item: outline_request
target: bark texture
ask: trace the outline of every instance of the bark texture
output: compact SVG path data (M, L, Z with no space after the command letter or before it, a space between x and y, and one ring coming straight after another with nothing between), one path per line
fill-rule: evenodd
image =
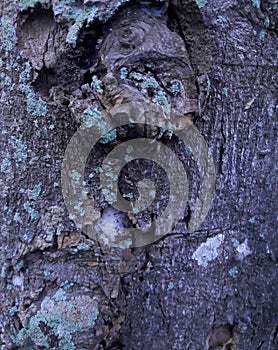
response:
M274 350L278 347L277 298L277 219L275 211L277 176L274 162L277 157L277 126L275 116L277 105L277 3L273 0L218 0L142 1L134 2L124 1L18 0L1 0L1 39L0 43L1 97L1 238L0 320L1 349L119 349L138 350L177 349ZM139 248L128 248L123 244L116 248L105 247L80 230L67 210L62 196L60 171L67 144L79 126L98 117L97 108L110 108L115 105L135 100L141 102L148 100L167 108L167 104L172 105L188 120L193 120L209 146L215 162L217 175L214 201L207 218L195 232L188 234L187 225L192 214L189 200L183 217L170 234L153 244ZM99 216L110 208L99 192L97 174L89 178L90 168L88 164L87 194L97 196ZM198 191L198 174L194 160L184 157L193 198ZM160 130L141 127L134 131L122 129L117 133L120 141L146 134L155 136ZM90 161L101 160L111 149L114 139L102 140L98 144ZM150 215L123 218L129 226L148 222ZM136 166L126 169L126 174L136 173ZM72 173L72 181L79 181L80 173ZM160 182L166 177L155 168ZM161 140L170 145L172 141L164 135ZM153 165L142 163L146 170ZM150 54L148 48L155 50L157 54ZM167 192L167 184L159 190Z

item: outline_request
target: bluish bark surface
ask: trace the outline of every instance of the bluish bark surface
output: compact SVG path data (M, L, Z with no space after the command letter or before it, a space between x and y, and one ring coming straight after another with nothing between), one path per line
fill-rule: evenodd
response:
M128 14L121 18L121 10L129 6L128 1L36 1L32 0L8 1L1 2L0 50L1 98L1 208L1 288L0 329L2 349L122 349L135 350L202 349L275 350L278 344L277 303L277 216L275 212L277 174L274 164L277 157L276 135L277 93L277 4L274 0L250 1L191 0L172 1L164 6L162 0L155 6L150 3L139 4L155 16L168 17L168 28L178 34L185 43L199 95L199 114L193 121L210 147L216 167L217 175L214 201L206 220L193 234L187 234L186 226L190 210L186 214L187 218L178 224L172 234L149 246L138 248L106 248L81 232L67 212L61 190L60 173L64 152L71 137L85 118L86 108L112 102L101 96L102 83L90 70L98 57L103 39L118 20L127 20ZM78 173L72 173L72 181L78 181ZM93 78L93 89L87 89ZM105 76L99 66L99 75ZM105 143L99 147L108 150ZM192 178L193 188L196 174Z

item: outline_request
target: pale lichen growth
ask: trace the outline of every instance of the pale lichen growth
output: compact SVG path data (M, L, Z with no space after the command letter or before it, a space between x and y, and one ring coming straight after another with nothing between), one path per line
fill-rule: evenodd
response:
M21 12L24 11L28 10L29 8L33 8L38 4L40 4L44 5L48 3L50 1L46 0L20 0L19 3L19 9Z
M96 91L99 94L103 94L104 90L103 89L103 84L101 80L100 81L96 75L95 74L92 78L91 88L92 86Z
M25 95L25 100L27 107L27 112L34 117L42 117L46 115L48 111L46 103L42 99L41 97L37 98L32 88L30 87L29 82L31 79L31 73L32 69L30 64L28 61L25 66L25 69L21 72L19 80L20 84L20 88L21 92Z
M195 252L193 253L192 258L197 261L199 266L207 267L209 262L213 261L214 260L218 257L218 249L224 241L224 234L220 234L216 236L211 238L208 238L206 242L201 244Z
M59 349L64 350L74 350L76 347L73 341L73 337L74 333L86 330L93 327L97 318L99 313L97 304L92 298L85 296L72 297L71 295L67 295L67 290L73 286L73 284L67 281L54 293L52 297L46 296L42 301L40 310L30 318L27 325L22 329L20 331L17 337L17 345L28 346L31 342L39 346L49 349L57 349L51 346L51 339L56 338L59 344ZM50 328L47 333L43 332L45 327Z
M197 5L198 5L199 8L201 8L205 6L207 2L207 0L195 0Z
M260 8L261 1L259 0L252 0L252 3L255 8Z
M248 245L248 241L246 238L243 243L239 244L236 249L240 256L240 257L244 258L247 257L247 256L252 254L252 252Z
M235 267L233 267L230 269L229 270L229 275L232 277L234 277L238 275L238 269L235 265Z

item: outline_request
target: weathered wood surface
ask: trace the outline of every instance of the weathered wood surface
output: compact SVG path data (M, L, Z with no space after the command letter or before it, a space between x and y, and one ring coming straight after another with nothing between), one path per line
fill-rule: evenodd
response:
M277 307L277 220L275 211L277 176L275 167L277 126L275 117L277 101L277 5L275 0L234 1L198 0L171 1L169 8L161 2L156 7L145 1L141 6L149 13L160 15L158 22L169 16L168 26L184 40L195 77L199 84L200 114L193 120L210 147L217 170L216 192L212 208L202 226L192 234L187 234L183 223L176 228L176 233L146 247L130 249L106 248L78 231L66 210L61 191L60 170L66 146L79 125L84 111L89 105L114 103L83 86L91 83L93 73L89 70L96 62L103 47L100 38L107 36L109 28L124 19L116 9L128 1L85 1L87 11L80 1L1 1L1 39L0 43L1 97L1 282L0 334L3 349L148 349L214 349L265 350L276 349L278 340Z

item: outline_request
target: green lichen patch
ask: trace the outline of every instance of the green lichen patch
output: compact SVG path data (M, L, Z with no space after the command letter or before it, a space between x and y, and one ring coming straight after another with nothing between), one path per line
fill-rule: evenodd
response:
M35 186L32 190L30 195L30 199L34 200L35 201L37 200L41 193L42 187L41 189L42 183L39 183L39 184Z
M104 90L103 89L103 85L102 81L98 79L96 75L95 74L92 78L92 80L91 87L95 89L95 91L99 94L103 94Z
M14 214L13 220L18 223L22 223L21 215L17 212Z
M205 6L207 2L207 0L195 0L197 5L198 5L199 8L201 8Z
M176 96L181 92L180 89L180 84L177 80L176 82L173 82L170 88L171 92Z
M141 84L142 89L145 90L150 89L148 88L153 89L157 89L159 87L159 83L157 81L154 77L151 77L147 79Z
M128 240L121 241L119 242L118 247L122 249L126 249L131 247L132 243L132 240L130 239L126 239Z
M93 327L98 316L99 312L96 302L91 298L87 296L67 296L67 291L72 285L71 283L67 288L66 284L57 290L53 297L46 296L41 304L41 309L34 315L30 318L27 324L19 333L16 341L17 345L26 346L33 344L49 349L55 350L57 349L57 345L53 346L52 344L54 338L56 344L58 343L58 350L74 350L76 347L73 341L73 335L78 331L88 330Z
M9 152L7 152L5 157L3 158L0 169L2 173L6 171L6 170L11 164L11 156Z
M82 242L80 242L77 246L77 250L82 251L89 251L90 249L90 248L86 243Z
M92 23L95 16L97 12L97 7L93 6L94 7L85 7L82 9L76 8L78 7L73 7L70 12L69 19L70 19L75 22L74 23L69 29L66 39L68 43L73 45L74 46L76 45L77 37L80 30L83 26L86 20L88 24Z
M267 33L265 29L263 29L265 28L261 29L259 33L259 37L261 41L264 41L266 34Z
M22 138L21 136L17 137L12 136L11 139L13 142L14 149L14 153L13 157L18 163L27 159L27 146L23 143Z
M31 77L32 68L29 62L27 62L23 71L21 72L19 80L20 84L20 88L21 92L25 95L25 100L27 108L27 112L34 117L42 117L46 115L48 111L46 103L42 99L41 97L37 98L35 93L29 84Z
M25 210L29 215L32 220L38 219L39 215L38 211L35 210L35 204L29 201L26 201L23 205L23 207Z
M230 269L229 270L229 274L232 278L233 277L237 276L239 272L238 273L238 269L235 265L235 267L233 267Z
M82 208L83 204L82 202L78 202L74 205L74 209L78 212L81 217L82 217L86 214L85 213L83 206Z
M227 23L228 22L227 18L223 17L225 16L220 16L220 14L217 18L217 22L223 24Z
M157 80L153 73L149 69L146 64L139 69L139 71L131 70L126 67L122 67L120 70L121 73L120 76L122 80L128 80L131 86L135 86L138 90L142 92L146 98L152 97L151 101L156 104L162 107L166 113L170 113L171 106L168 100L167 95L164 88ZM169 90L173 95L173 96L177 96L180 92L180 83L177 81L173 81L171 87L170 85Z
M91 109L92 108L87 108L83 113L82 117L81 115L81 120L85 123L86 127L90 128L94 126L99 131L101 136L100 143L105 144L116 140L117 134L116 128L111 130L108 123L105 119L102 114L97 108Z
M41 222L42 222L45 233L44 237L46 242L50 242L52 241L54 236L56 235L60 235L62 230L63 230L63 216L64 212L62 208L58 206L52 206L47 209L47 212L42 215L42 219Z
M165 92L163 91L158 91L156 95L151 101L162 107L165 111L165 112L170 113L170 111L171 107L169 103Z
M227 97L228 95L228 88L226 87L225 86L222 90L222 94Z
M102 192L104 196L106 201L110 204L112 204L116 202L117 200L116 194L113 192L108 188L102 188Z
M120 76L122 80L126 79L128 75L128 71L126 67L122 67L120 70L121 74L121 76Z
M169 282L167 287L167 291L172 291L170 290L174 289L174 283L173 282Z
M261 1L259 0L252 0L252 3L255 8L260 8Z
M79 183L82 178L81 172L80 174L77 170L73 169L70 174L70 176L74 182Z
M21 90L24 94L27 107L27 112L33 116L34 117L41 117L46 115L48 111L46 103L39 97L38 99L30 86L21 84L20 87Z
M21 12L24 11L28 10L29 8L33 8L38 4L45 5L49 3L49 0L20 0L19 3L19 9Z
M89 108L87 108L83 113L82 117L81 115L81 120L85 122L85 125L89 128L91 128L93 125L93 119L92 119L94 111Z
M53 2L53 9L54 15L69 23L69 28L67 36L66 41L73 46L75 46L77 41L79 31L83 27L85 23L90 24L92 23L98 11L98 7L88 4L79 4L73 0L63 0L57 1L57 0Z

